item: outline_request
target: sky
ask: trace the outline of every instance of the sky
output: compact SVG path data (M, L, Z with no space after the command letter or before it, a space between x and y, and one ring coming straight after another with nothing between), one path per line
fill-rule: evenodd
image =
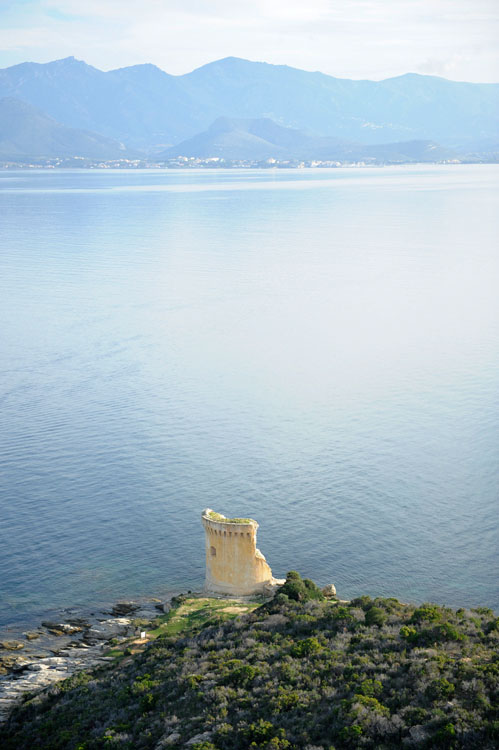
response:
M338 77L381 79L412 72L442 76L450 79L479 82L499 82L499 0L0 0L0 68L26 61L45 62L73 55L102 70L149 62L173 74L182 74L216 59L232 56L319 71Z

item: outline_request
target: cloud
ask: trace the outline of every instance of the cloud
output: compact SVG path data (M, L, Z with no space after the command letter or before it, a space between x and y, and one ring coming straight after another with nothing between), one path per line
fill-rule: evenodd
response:
M87 0L4 0L0 6L0 45L4 51L0 56L0 64L10 64L26 59L48 60L72 54L104 69L142 62L152 62L171 73L179 74L217 58L232 55L291 65L345 77L382 78L410 71L433 72L467 80L499 80L499 55L496 42L499 31L499 13L497 0L412 0L239 0Z

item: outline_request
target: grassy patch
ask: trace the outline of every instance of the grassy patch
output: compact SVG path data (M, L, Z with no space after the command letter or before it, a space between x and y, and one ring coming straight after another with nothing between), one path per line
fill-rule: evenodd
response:
M163 635L174 636L181 634L188 635L208 624L213 624L229 620L252 611L260 605L256 602L239 602L235 600L230 600L211 598L189 598L177 608L158 618L158 626L153 630L149 631L148 635L153 638Z
M168 636L191 635L205 626L222 623L252 611L261 605L261 601L241 602L237 600L202 597L192 597L184 600L180 605L164 615L159 616L154 622L154 627L147 630L147 637L149 641L164 635ZM137 639L133 638L106 652L106 655L118 658L124 657L129 649L135 653L142 650L146 644L137 644L132 642Z

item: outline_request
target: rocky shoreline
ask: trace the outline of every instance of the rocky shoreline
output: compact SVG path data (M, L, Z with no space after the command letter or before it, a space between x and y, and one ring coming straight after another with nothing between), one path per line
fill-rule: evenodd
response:
M118 602L107 611L84 613L76 609L66 609L55 619L42 621L39 627L19 633L13 633L10 629L4 638L0 636L0 723L5 722L16 705L21 702L27 692L36 693L61 680L65 679L78 671L111 661L113 657L107 655L112 648L147 629L151 622L160 614L169 610L169 600L151 599Z

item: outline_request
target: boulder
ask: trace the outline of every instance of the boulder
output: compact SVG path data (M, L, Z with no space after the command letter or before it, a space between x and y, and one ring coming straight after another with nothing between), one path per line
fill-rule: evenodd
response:
M21 671L26 668L26 667L30 660L25 657L20 655L9 654L4 656L0 656L0 667L9 671Z
M85 639L87 643L97 640L108 640L119 635L125 635L129 632L131 625L131 621L127 618L117 617L115 618L106 620L97 624L88 629L85 636Z
M6 641L0 641L0 648L2 648L11 651L20 650L24 648L25 644L19 641L13 640Z
M336 596L336 589L334 585L335 584L329 584L323 587L322 591L323 595L327 598L331 598Z
M60 623L49 621L42 621L42 626L48 629L50 633L57 636L71 634L81 632L84 628L80 625L74 625L67 623Z

